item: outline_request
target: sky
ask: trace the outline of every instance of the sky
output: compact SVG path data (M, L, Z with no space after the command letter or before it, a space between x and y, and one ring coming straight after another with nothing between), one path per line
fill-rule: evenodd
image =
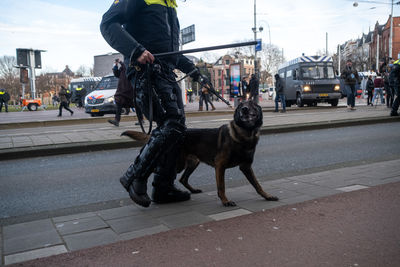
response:
M75 72L82 64L88 68L93 66L94 56L115 52L104 40L100 33L99 27L102 16L112 4L113 0L0 0L0 56L16 56L16 48L29 48L47 50L42 55L43 72L61 72L67 64ZM386 22L390 14L389 0L359 1L358 6L353 6L353 0L256 0L257 29L261 25L264 29L258 36L265 43L271 43L282 49L287 61L303 54L312 55L319 51L324 51L326 46L326 33L328 33L328 51L332 53L336 52L337 45L356 38L373 29L377 21L381 24ZM195 24L197 41L184 45L184 49L226 44L255 38L251 29L254 27L254 0L189 0L185 2L177 0L178 6L177 10L181 28ZM394 5L393 16L399 16L400 6ZM212 55L222 55L225 51L214 51Z

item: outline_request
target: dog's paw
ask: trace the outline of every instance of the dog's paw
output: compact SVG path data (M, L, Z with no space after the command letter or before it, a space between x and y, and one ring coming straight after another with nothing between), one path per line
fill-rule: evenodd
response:
M198 189L194 189L190 191L192 192L190 193L195 194L202 193L202 190Z
M264 198L268 201L277 201L280 199L278 197L274 196L269 196Z
M236 206L236 203L232 201L228 201L222 204L226 207L231 207Z

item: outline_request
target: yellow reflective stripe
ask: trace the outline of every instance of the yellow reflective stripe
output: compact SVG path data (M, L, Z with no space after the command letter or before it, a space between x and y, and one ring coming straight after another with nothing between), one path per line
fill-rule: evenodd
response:
M82 88L77 88L76 91L78 91L82 90Z
M164 0L143 0L145 1L147 5L158 4L165 6L166 6L166 4ZM168 5L168 7L176 8L177 6L176 0L166 0L166 1Z
M397 60L392 64L396 64L400 65L400 59L398 60Z
M0 92L1 95L5 94L5 92Z

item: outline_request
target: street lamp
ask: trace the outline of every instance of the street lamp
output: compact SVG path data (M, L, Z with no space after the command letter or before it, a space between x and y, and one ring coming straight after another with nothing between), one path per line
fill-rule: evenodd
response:
M261 25L258 30L259 31L257 31L256 18L256 0L254 0L254 28L253 26L252 30L254 34L254 41L257 41L257 32L263 32L263 28ZM254 46L255 55L254 60L254 72L256 75L257 71L257 53L256 46Z

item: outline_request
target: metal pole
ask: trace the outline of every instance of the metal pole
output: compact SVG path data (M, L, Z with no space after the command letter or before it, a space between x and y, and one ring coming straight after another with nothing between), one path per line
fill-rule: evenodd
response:
M391 2L391 13L390 28L389 45L389 58L392 58L392 49L393 33L393 0Z
M376 62L376 71L378 74L379 68L379 38L380 40L379 35L378 33L377 38L377 44L376 48L377 47Z
M338 47L338 70L340 76L341 70L341 49L339 44Z
M256 18L256 0L254 0L254 40L256 43L257 39L257 35ZM256 46L254 46L255 53L254 64L255 68L254 66L254 72L256 75L257 71L257 55Z
M29 61L30 77L31 95L31 96L34 100L36 97L35 79L35 61L34 52L33 50L29 50Z
M328 34L326 31L326 51L325 56L328 56Z

